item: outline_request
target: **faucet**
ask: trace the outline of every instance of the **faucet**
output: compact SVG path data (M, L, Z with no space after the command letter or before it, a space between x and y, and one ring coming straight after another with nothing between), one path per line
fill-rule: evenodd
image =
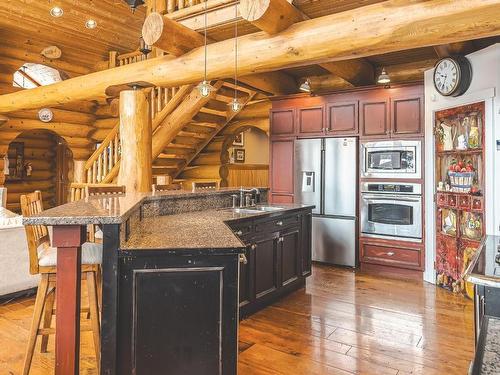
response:
M246 189L242 188L244 187L240 187L240 208L246 207L245 206L245 201L244 199L245 193L255 193L255 201L257 201L257 204L260 200L260 191L258 188ZM246 203L247 206L250 204Z

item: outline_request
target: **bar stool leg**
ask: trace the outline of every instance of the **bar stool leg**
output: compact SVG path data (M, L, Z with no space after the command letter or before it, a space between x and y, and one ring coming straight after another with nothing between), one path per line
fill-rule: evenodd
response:
M89 304L89 308L91 324L93 333L94 347L95 347L96 359L98 366L100 361L100 330L99 315L98 300L96 280L96 272L92 271L87 272L87 281Z
M55 286L52 285L48 292L45 305L44 317L43 324L43 328L50 328L51 324L55 299ZM48 342L49 338L49 334L43 334L41 342L41 353L46 353L47 351Z
M28 375L29 373L31 364L36 342L36 340L45 302L47 296L47 292L49 283L49 274L42 274L40 282L38 287L33 316L33 318L30 330L28 343L27 350L23 366L23 375Z

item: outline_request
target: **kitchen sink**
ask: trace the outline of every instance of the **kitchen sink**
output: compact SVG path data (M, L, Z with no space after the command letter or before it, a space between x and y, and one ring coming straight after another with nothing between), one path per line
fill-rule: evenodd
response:
M225 211L229 211L234 213L243 214L253 214L265 212L273 212L282 210L285 209L281 207L265 206L256 206L252 207L245 207L241 208L237 207L238 208L228 208L223 210Z

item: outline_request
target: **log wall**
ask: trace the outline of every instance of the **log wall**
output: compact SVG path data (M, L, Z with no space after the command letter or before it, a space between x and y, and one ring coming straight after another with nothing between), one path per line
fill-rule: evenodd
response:
M32 175L28 177L24 177L20 180L12 180L7 176L5 183L5 187L7 187L7 209L20 213L20 196L37 190L41 190L45 209L55 206L56 172L56 155L57 137L47 132L26 132L13 141L24 143L24 163L31 163L33 167ZM9 146L8 153L10 167L15 166L15 153L13 148Z

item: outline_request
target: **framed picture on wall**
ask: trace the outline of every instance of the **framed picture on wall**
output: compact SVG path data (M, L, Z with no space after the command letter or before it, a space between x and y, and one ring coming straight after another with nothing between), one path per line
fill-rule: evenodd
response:
M237 163L244 163L245 161L245 149L234 149L235 161Z
M236 135L233 144L233 146L237 146L242 147L244 146L244 134L242 131L240 134Z

